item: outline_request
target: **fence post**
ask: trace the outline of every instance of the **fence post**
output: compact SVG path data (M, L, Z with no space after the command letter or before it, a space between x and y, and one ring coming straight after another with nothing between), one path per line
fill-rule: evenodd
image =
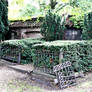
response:
M0 60L2 55L1 45L0 46Z
M18 51L19 49L18 60L18 64L22 63L21 62L21 46L19 46Z
M19 52L18 60L18 64L20 64L21 60L21 53Z
M63 54L62 50L60 50L59 59L59 63L63 63L61 61L63 58Z

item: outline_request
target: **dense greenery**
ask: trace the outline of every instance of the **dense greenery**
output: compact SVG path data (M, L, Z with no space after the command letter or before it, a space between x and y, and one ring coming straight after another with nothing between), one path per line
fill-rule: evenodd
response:
M8 7L8 5L6 1L4 0L0 0L0 40L4 40L7 33L9 29L8 24L8 13L7 15L8 11L7 5Z
M34 65L37 67L41 67L44 66L42 67L52 68L52 66L60 63L63 62L67 61L71 61L73 66L75 70L75 71L79 71L83 70L84 71L88 71L92 69L92 40L90 41L60 41L46 42L42 44L37 44L33 46L33 48L32 52ZM51 57L51 56L46 55L46 53L44 53L45 50L49 50L49 52L55 52L53 53L60 52L60 50L63 54L63 60L62 58L61 62L59 62L59 58L58 60L59 55L54 61L55 56ZM42 54L38 56L38 58L35 56L37 55L36 50L40 50L38 51L41 52L43 51L43 53ZM53 60L52 61L52 62L49 61ZM48 54L51 55L53 54Z
M77 2L73 5L72 15L74 16L70 19L74 21L74 25L76 28L80 28L83 29L84 27L84 15L91 11L92 11L92 4L91 0L73 0Z
M72 17L69 17L68 25L72 23L72 26L67 27L69 28L69 27L81 30L86 29L85 30L88 31L86 30L91 28L88 28L89 26L86 27L86 26L88 24L84 25L85 19L84 21L85 14L90 13L88 12L92 11L92 4L90 0L83 0L85 1L79 0L62 0L64 1L59 3L58 1L57 4L55 0L51 0L51 4L53 1L52 7L54 3L54 7L51 8L51 12L47 12L46 16L45 16L41 31L42 35L44 36L46 40L55 40L62 39L62 37L64 33L64 27L65 29L64 24L65 20L63 23L61 20L62 20L62 17L60 20L58 17L63 15L66 17L64 18L68 18L65 16L69 15L68 16L70 15ZM87 18L86 19L88 22ZM90 34L89 31L88 33ZM84 39L84 34L83 37ZM61 21L61 23L59 22ZM87 34L86 32L85 34ZM87 27L85 28L87 29L84 28Z
M48 2L50 0L11 0L13 1L9 0L9 11L8 16L9 14L9 20L24 20L24 21L32 18L33 17L37 17L44 16L46 11L47 11L49 7Z
M19 49L21 53L21 63L23 64L27 63L25 64L33 62L32 61L31 52L32 46L33 44L42 43L43 41L39 39L38 40L36 39L31 39L27 38L29 39L15 40L8 40L1 43L2 49L5 47L8 49L3 50L2 54L5 56L7 52L10 52L11 53L10 49L7 47L12 47L10 46L18 48L20 47L20 49Z
M63 38L64 31L65 29L65 24L64 26L65 22L64 17L59 16L56 14L52 12L54 11L48 11L48 12L43 21L43 23L41 29L41 34L44 36L45 40L50 40L48 41L55 40L62 40Z
M8 47L10 45L19 47L20 46L21 46L21 50L20 48L21 54L21 62L22 64L29 63L33 62L36 67L43 67L51 69L53 68L53 65L56 65L63 62L67 61L71 61L73 66L76 72L77 71L81 71L79 70L88 71L92 69L92 40L88 41L90 40L84 41L61 41L57 40L59 41L46 42L40 39L36 40L38 39L24 39L22 40L15 40L5 41L0 45ZM63 53L63 58L60 62L59 57L60 52ZM9 49L5 50L8 51L9 51ZM39 54L38 56L36 55Z
M92 12L89 13L85 15L84 26L83 35L83 39L92 39Z
M92 12L92 4L91 0L64 0L68 2L64 3L66 4L65 7L64 7L60 9L59 9L58 13L61 15L62 14L68 14L73 16L69 19L74 23L73 27L80 29L83 29L84 27L84 15L90 12L91 10ZM59 7L63 5L61 2L60 4L58 8L61 8ZM56 8L57 10L57 7Z

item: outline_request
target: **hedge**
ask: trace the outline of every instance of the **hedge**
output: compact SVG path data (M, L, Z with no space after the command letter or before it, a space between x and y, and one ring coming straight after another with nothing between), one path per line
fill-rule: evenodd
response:
M71 61L74 69L75 71L79 71L83 70L84 71L88 71L92 69L92 40L90 41L57 41L49 42L45 42L41 44L37 44L33 45L32 54L32 58L35 66L38 67L43 67L41 66L52 69L53 65L54 65L67 61ZM44 55L44 50L47 51L45 50L49 50L49 52L60 52L58 53L62 52L63 54L63 58L59 63L59 59L57 57L56 60L53 60L53 58L49 56L46 57L46 55ZM39 50L39 52L43 52L41 56L40 54L37 58L37 52L35 51ZM52 59L52 63L51 61Z
M33 62L35 67L42 67L50 69L54 68L53 67L53 66L66 61L71 61L75 71L79 71L83 70L84 71L88 71L92 69L92 40L88 41L90 40L84 41L61 41L57 40L59 41L45 42L44 40L38 39L25 39L21 40L13 40L5 41L1 43L2 47L4 46L8 47L6 46L15 46L19 47L19 46L21 47L20 52L21 50L21 62L22 64L29 63ZM60 52L64 53L63 54L63 58L60 62L59 57Z
M26 38L28 39L16 40L8 40L1 43L2 49L5 47L7 47L7 50L3 50L5 51L2 53L4 56L5 52L9 51L9 47L8 49L9 46L16 47L20 47L21 57L21 62L22 64L31 63L32 62L32 58L31 53L32 45L35 44L45 42L43 40L39 39L34 39ZM10 50L10 52L11 52L11 51Z

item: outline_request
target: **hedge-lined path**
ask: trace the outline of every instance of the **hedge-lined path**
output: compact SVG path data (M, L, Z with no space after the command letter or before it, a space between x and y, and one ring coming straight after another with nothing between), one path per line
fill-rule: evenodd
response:
M5 61L6 60L0 60L0 92L92 92L92 73L90 73L86 74L85 78L78 79L78 85L73 87L69 88L66 89L61 91L62 90L58 90L60 89L52 83L54 82L52 81L47 78L44 78L46 77L40 75L38 76L34 74L35 75L31 75L31 73L30 73L33 69L32 65L31 64L27 65L19 65Z

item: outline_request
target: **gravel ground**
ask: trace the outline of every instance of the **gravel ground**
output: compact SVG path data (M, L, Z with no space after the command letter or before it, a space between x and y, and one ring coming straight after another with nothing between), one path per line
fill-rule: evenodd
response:
M35 74L33 74L29 73L33 70L33 68L31 64L27 65L19 65L11 63L8 63L10 62L4 60L0 60L0 92L92 92L92 74L91 72L86 74L84 78L78 78L77 81L77 85L69 88L63 89L65 90L60 90L58 86L54 85L53 81L48 78L45 77L40 75L39 76Z

